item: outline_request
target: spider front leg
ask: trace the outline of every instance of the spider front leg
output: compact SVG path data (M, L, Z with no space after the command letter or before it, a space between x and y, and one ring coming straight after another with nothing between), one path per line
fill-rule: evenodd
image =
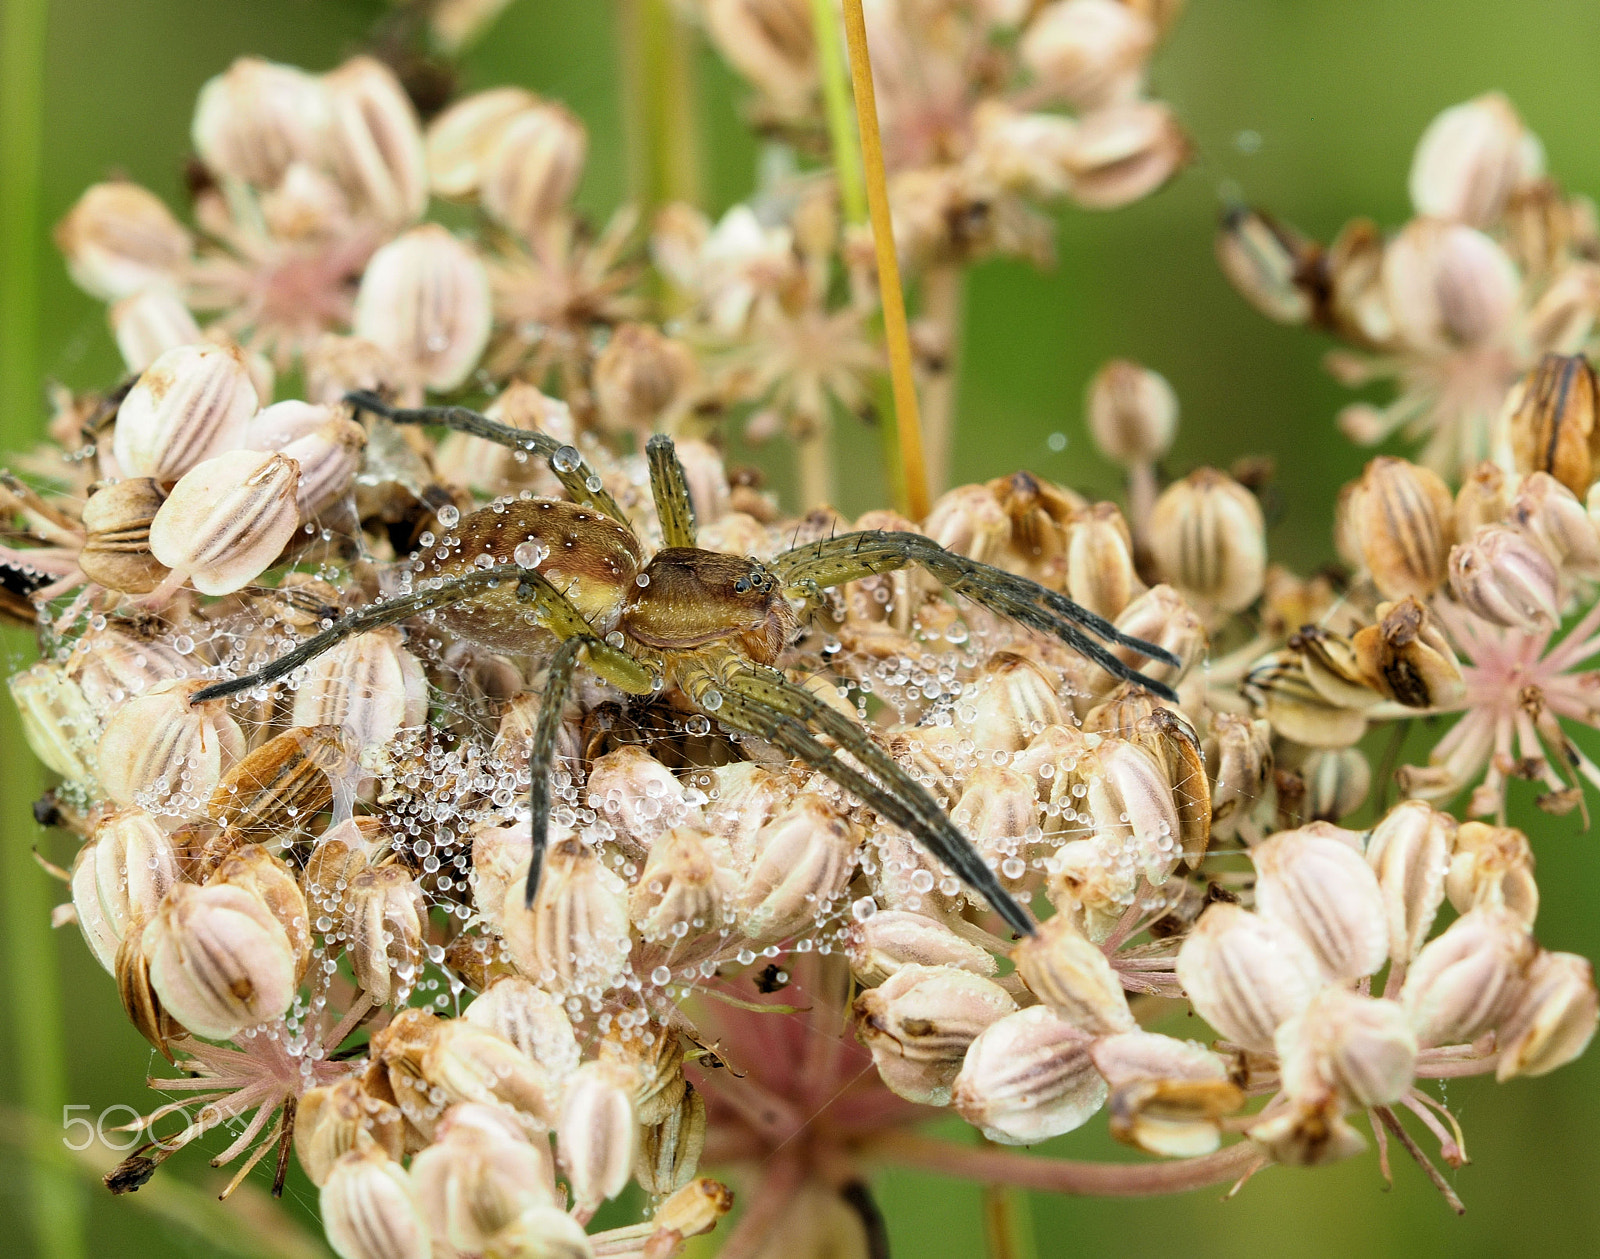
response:
M946 588L1031 629L1057 638L1119 679L1133 683L1176 703L1177 697L1171 687L1132 668L1088 635L1178 668L1182 663L1175 655L1155 644L1121 633L1112 623L1060 594L1016 574L954 554L918 533L867 531L814 541L779 555L767 565L796 597L814 597L819 590L865 577L891 572L913 563L920 565Z
M926 791L865 730L804 689L789 682L780 672L733 654L704 652L675 657L672 663L675 679L695 704L730 730L766 740L854 794L888 821L908 833L987 901L1013 930L1025 936L1036 930L1030 913L1012 897L973 846ZM822 743L815 733L826 734L855 759L859 768Z
M696 546L696 521L684 469L677 457L672 439L664 435L656 435L647 442L647 451L653 499L663 534L664 546L671 548L689 548Z
M519 429L493 421L480 413L459 406L396 408L372 392L357 391L345 394L345 400L358 412L367 411L399 424L435 424L516 450L526 451L544 458L573 501L590 506L627 527L630 523L622 510L600 484L600 480L575 448L537 431Z

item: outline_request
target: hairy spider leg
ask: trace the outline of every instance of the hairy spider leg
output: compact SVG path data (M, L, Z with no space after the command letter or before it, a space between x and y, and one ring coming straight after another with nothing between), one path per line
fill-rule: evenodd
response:
M1178 697L1171 687L1132 668L1083 632L1174 667L1182 664L1176 656L1158 645L1121 633L1109 621L1035 582L990 565L956 555L922 535L904 532L864 531L811 542L778 555L767 565L798 598L816 598L821 589L919 564L947 588L1029 628L1057 638L1117 678L1138 685L1174 703Z
M345 400L358 411L367 411L399 424L438 425L504 446L544 457L572 500L592 507L625 526L631 526L628 517L601 485L600 480L575 447L564 445L546 434L501 424L465 407L455 406L396 408L369 391L355 391L345 394Z
M970 842L931 797L865 730L777 671L731 652L704 651L671 656L668 663L678 684L700 709L731 730L765 740L847 789L891 823L905 830L990 904L1016 933L1029 936L1036 930L1030 913L1009 894ZM862 766L860 770L817 739L813 728L832 738Z
M676 455L673 440L664 434L650 437L646 447L653 497L665 544L669 548L693 548L696 544L696 519L684 469Z

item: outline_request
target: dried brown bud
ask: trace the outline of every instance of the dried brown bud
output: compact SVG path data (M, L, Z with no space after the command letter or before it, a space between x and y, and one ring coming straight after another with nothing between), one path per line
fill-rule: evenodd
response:
M658 1197L680 1190L693 1179L704 1148L707 1123L706 1102L692 1086L686 1086L677 1103L662 1120L642 1127L633 1176L647 1194Z
M265 189L276 187L289 167L296 162L318 164L326 154L329 101L320 80L300 69L252 57L242 57L203 85L198 96L191 131L194 147L208 168L216 174Z
M1322 982L1317 960L1305 942L1289 927L1229 904L1214 904L1207 909L1179 951L1176 974L1197 1012L1228 1039L1256 1052L1274 1052L1274 1034L1281 1023L1303 1011Z
M181 816L199 811L208 802L226 770L244 755L244 739L236 722L227 714L225 701L213 701L191 708L188 697L205 685L203 681L176 680L155 686L145 694L124 702L110 717L97 749L103 785L111 798L122 805L139 804L162 816Z
M1366 731L1366 719L1362 710L1331 702L1323 689L1314 683L1306 667L1308 657L1291 650L1275 652L1256 662L1245 678L1243 690L1276 733L1294 742L1310 747L1346 747L1355 744Z
M952 1087L968 1048L982 1030L1018 1008L1010 996L992 981L956 968L907 965L879 987L864 992L855 1002L858 1036L869 1049L886 1085L899 1096L924 1104L949 1105Z
M414 382L433 390L450 390L462 384L476 366L488 339L492 316L489 283L483 266L471 249L436 224L415 228L380 248L366 266L356 301L353 332L385 352Z
M1495 223L1522 177L1524 130L1517 113L1502 94L1492 92L1443 111L1431 121L1417 145L1408 182L1412 203L1419 215L1459 221L1474 227L1489 227Z
M1103 951L1083 936L1066 914L1058 914L1041 925L1037 932L1019 943L1011 954L1018 972L1033 993L1065 1021L1089 1035L1104 1035L1133 1030L1137 1025L1130 1013L1120 980Z
M981 1129L989 1140L1005 1144L1029 1145L1080 1128L1104 1103L1108 1088L1089 1056L1090 1036L1046 1007L1036 1006L1007 1015L984 1029L969 1046L952 1090L952 1103L966 1121Z
M170 571L150 553L150 526L165 497L152 478L137 478L100 485L85 502L82 517L87 536L78 557L79 567L90 580L125 593L145 594L157 587Z
M320 1212L329 1243L343 1259L428 1259L433 1253L429 1226L424 1218L412 1181L403 1167L376 1144L348 1151L334 1163L321 1188Z
M300 474L298 463L284 455L238 450L208 459L186 472L157 512L150 527L150 548L155 557L205 595L229 594L249 584L276 561L300 523L296 497Z
M1534 857L1526 835L1518 829L1468 821L1459 826L1444 885L1453 907L1462 914L1482 905L1505 910L1531 929L1537 914L1540 896L1534 877Z
M1460 702L1465 694L1465 683L1454 651L1426 608L1415 597L1377 606L1378 624L1359 629L1352 641L1363 672L1385 697L1412 708L1449 707Z
M1414 595L1423 599L1439 588L1447 574L1448 551L1453 537L1454 505L1446 485L1435 473L1397 458L1381 457L1370 461L1354 492L1341 499L1342 524L1359 550L1360 558L1380 592L1390 599Z
M1575 954L1541 951L1528 970L1524 991L1499 1032L1500 1056L1497 1066L1497 1079L1503 1081L1516 1075L1535 1076L1548 1073L1580 1056L1594 1035L1597 1021L1597 995L1591 962Z
M1421 1047L1470 1042L1498 1025L1513 1011L1525 990L1527 973L1537 949L1523 922L1508 912L1497 908L1478 908L1466 913L1416 955L1399 996L1411 1017Z
M1149 544L1160 575L1199 609L1212 615L1238 612L1256 600L1263 587L1266 556L1264 519L1255 497L1231 478L1210 468L1202 468L1168 487L1156 502L1149 524Z
M1268 724L1233 714L1218 713L1212 717L1210 730L1202 744L1209 778L1212 810L1211 834L1214 839L1227 840L1239 834L1241 826L1271 784L1274 763Z
M222 778L206 810L212 819L243 836L260 839L302 827L332 803L352 767L355 748L347 734L337 726L296 727L272 738L244 757Z
M419 219L427 205L428 183L422 136L414 109L393 72L372 57L355 57L322 77L330 103L330 156L339 180L358 207L390 227L399 227Z
M652 1220L656 1227L655 1237L674 1244L684 1239L709 1232L733 1207L733 1194L721 1183L705 1178L699 1178L677 1191L656 1210ZM667 1247L659 1253L669 1255L672 1251ZM645 1259L654 1259L654 1254L647 1251Z
M601 419L607 430L614 433L650 433L668 421L685 400L696 375L694 356L686 344L667 337L648 324L630 323L618 328L594 362L594 389Z
M1146 464L1162 458L1170 447L1176 431L1179 408L1178 399L1170 384L1161 375L1130 360L1112 360L1102 366L1090 383L1086 407L1088 429L1098 449L1107 458L1124 465Z
M1579 497L1585 494L1594 479L1594 463L1600 452L1600 434L1596 423L1597 395L1600 391L1594 372L1584 355L1548 354L1510 390L1499 423L1497 458L1512 472L1524 475L1535 472L1548 472Z
M1543 548L1519 530L1503 525L1490 525L1479 529L1468 541L1452 548L1450 555L1450 585L1457 599L1471 612L1494 624L1535 632L1552 628L1560 622L1560 589L1556 567Z
M161 355L140 377L118 408L112 448L120 474L127 477L149 477L161 482L172 482L206 459L241 445L247 423L258 409L258 396L243 354L236 347L204 344L180 346Z
M1513 487L1504 469L1494 462L1486 460L1476 465L1464 478L1455 498L1454 508L1455 538L1464 539L1472 537L1481 526L1502 522L1510 508Z
M118 181L94 184L83 193L65 218L56 226L54 236L74 281L87 292L108 302L128 297L152 286L174 285L190 257L193 245L189 234L156 195L135 183Z

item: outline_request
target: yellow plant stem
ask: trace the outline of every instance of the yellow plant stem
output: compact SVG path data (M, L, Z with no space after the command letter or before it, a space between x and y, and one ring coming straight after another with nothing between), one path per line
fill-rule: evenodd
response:
M861 0L844 0L843 11L862 157L890 367L899 470L904 486L907 515L920 522L929 511L928 480L903 293L894 241L863 10Z

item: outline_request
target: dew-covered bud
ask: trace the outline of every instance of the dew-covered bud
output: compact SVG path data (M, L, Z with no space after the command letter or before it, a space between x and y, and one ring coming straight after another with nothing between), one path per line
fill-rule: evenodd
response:
M1089 1046L1090 1057L1111 1088L1110 1134L1123 1143L1165 1157L1193 1157L1214 1151L1220 1144L1222 1119L1242 1106L1245 1094L1229 1080L1224 1059L1194 1042L1136 1030L1097 1039Z
M1038 829L1040 813L1039 800L1031 777L1012 768L981 764L967 779L950 816L1006 884L1014 888L1028 877L1042 835Z
M154 557L205 595L229 594L249 584L274 563L301 523L296 498L300 475L298 463L281 454L236 450L206 460L186 472L157 512L150 527L150 548Z
M166 892L180 877L178 855L170 837L149 814L139 809L122 809L104 818L92 833L93 871L100 908L118 940L133 932L155 912Z
M295 691L290 721L297 726L330 726L346 730L358 754L389 745L401 731L420 727L426 719L428 698L427 683L421 664L404 645L399 629L385 628L346 638L307 665L305 678Z
M79 639L67 661L66 670L92 706L107 712L131 696L143 694L156 684L187 676L195 668L194 656L182 654L163 640L148 640L109 627L101 630L92 630Z
M880 984L907 965L949 966L992 977L998 966L990 952L927 915L899 910L882 910L851 924L845 935L845 948L852 972L865 987Z
M1075 808L1080 822L1092 823L1095 842L1108 860L1146 878L1154 887L1163 884L1184 853L1185 826L1164 757L1157 751L1125 739L1104 738L1074 772L1058 776L1051 792L1051 803L1064 811ZM1202 852L1204 843L1192 835ZM1080 797L1077 790L1080 784L1086 789Z
M393 1104L368 1093L357 1076L346 1076L333 1084L311 1088L301 1095L295 1116L294 1139L295 1152L310 1181L319 1187L325 1184L337 1160L350 1151L375 1146L390 1158L399 1161L403 1152L403 1127L400 1112Z
M334 172L354 203L364 212L394 228L410 223L422 216L429 195L423 140L415 111L393 72L375 58L356 56L322 77L330 105L329 150Z
M1266 561L1265 523L1255 496L1231 478L1210 468L1202 468L1168 487L1155 503L1148 528L1149 544L1159 574L1200 610L1214 614L1234 613L1250 605L1262 592Z
M245 56L234 61L227 71L205 82L198 95L191 131L193 145L208 168L216 174L268 190L276 186L292 163L318 164L325 155L330 103L321 81L299 68Z
M505 86L463 96L429 122L425 144L427 165L433 194L458 200L474 198L482 182L486 159L510 120L539 103L537 96L521 87Z
M127 477L149 477L163 483L176 480L205 459L241 445L247 423L258 409L258 396L243 354L237 347L201 344L180 346L167 351L145 370L118 408L112 447L120 474Z
M588 778L585 800L590 809L616 830L616 840L634 854L644 854L667 829L680 824L695 826L700 820L698 809L689 802L685 787L667 767L640 747L625 745L595 759Z
M1404 1098L1411 1088L1418 1046L1407 1012L1398 1002L1373 998L1333 985L1320 991L1304 1011L1280 1025L1276 1037L1284 1090L1293 1098L1309 1098L1333 1088L1348 1105L1360 1108L1392 1104Z
M716 47L738 71L758 87L785 114L802 108L816 90L816 57L811 12L804 0L709 0L705 7L708 33Z
M442 1020L427 1042L420 1059L420 1074L447 1102L466 1102L498 1107L522 1117L524 1126L535 1130L549 1127L554 1121L559 1088L550 1071L494 1032L462 1019Z
M1065 529L1064 588L1069 598L1098 615L1114 619L1145 588L1135 569L1131 533L1119 510L1111 503L1099 503L1074 513Z
M1490 237L1472 228L1438 219L1414 219L1386 246L1382 267L1383 290L1399 336L1406 344L1424 351L1438 352L1461 346L1478 346L1504 337L1518 304L1520 282L1514 263Z
M1478 530L1468 541L1452 548L1450 555L1450 581L1452 592L1469 611L1493 624L1535 632L1552 628L1560 622L1560 588L1556 567L1543 548L1519 530L1503 525L1489 525Z
M1238 835L1242 825L1268 790L1273 778L1274 761L1268 723L1229 713L1217 713L1212 716L1210 728L1202 744L1211 796L1211 837L1216 840L1229 840Z
M269 853L263 844L246 843L235 847L217 862L207 881L208 886L228 886L246 892L267 909L282 929L294 956L296 981L303 978L309 965L312 945L311 922L306 901L295 874L283 860Z
M1463 700L1467 688L1454 650L1425 606L1412 596L1398 602L1378 604L1378 623L1361 629L1351 638L1362 671L1385 697L1411 708L1448 708Z
M1066 159L1072 179L1070 198L1084 208L1096 210L1116 209L1145 197L1162 186L1188 161L1192 148L1169 106L1156 101L1133 101L1109 105L1081 119Z
M587 148L587 137L582 123L566 109L553 103L537 103L521 111L501 126L493 143L478 161L479 198L485 212L498 223L526 239L533 239L547 221L564 210L582 174Z
M1524 130L1520 119L1503 94L1490 93L1441 111L1424 131L1415 152L1409 178L1409 193L1418 215L1462 222L1474 227L1486 228L1496 223L1522 176Z
M100 894L97 852L97 844L92 840L80 848L73 861L69 884L74 919L91 951L108 973L116 976L119 950L124 938L107 911Z
M1470 1042L1500 1024L1515 1007L1525 989L1527 972L1535 957L1536 945L1523 922L1505 909L1487 907L1472 909L1420 950L1409 968L1400 996L1412 1020L1422 1047Z
M718 930L731 915L730 903L739 883L730 856L724 854L720 860L710 838L691 826L675 827L652 844L643 873L629 894L630 914L643 939L655 941L681 938L686 929Z
M1089 109L1136 93L1144 63L1154 45L1157 33L1153 24L1132 5L1112 0L1059 0L1043 7L1028 25L1018 48L1023 62L1044 89L1081 109Z
M218 883L200 887L182 883L174 884L142 936L142 949L149 965L149 980L165 1011L195 1035L226 1041L249 1027L278 1018L288 1009L296 990L297 957L281 924L262 901L246 890Z
M683 1070L685 1058L682 1041L676 1032L659 1023L649 1023L640 1028L611 1028L599 1039L598 1060L625 1068L631 1086L637 1121L642 1125L654 1124L664 1119L678 1103L687 1085Z
M1454 817L1439 812L1423 801L1411 800L1393 807L1376 825L1368 838L1366 856L1378 879L1388 925L1388 955L1393 963L1404 965L1417 954L1426 939L1445 894L1445 879L1457 826Z
M491 297L487 272L472 250L438 225L430 224L415 228L380 248L367 265L357 295L353 323L355 335L370 342L392 358L412 380L431 390L448 391L461 385L472 372L488 340L492 320Z
M1501 1083L1513 1076L1540 1076L1581 1056L1595 1033L1597 1021L1597 993L1590 961L1575 954L1541 951L1529 968L1523 993L1499 1030L1498 1041L1501 1048L1496 1077Z
M355 747L346 732L337 726L293 727L248 753L222 777L207 806L208 817L240 835L262 840L301 827L333 803L344 788L354 760Z
M141 186L124 180L91 185L54 230L54 239L64 256L73 280L89 294L110 302L128 297L150 287L175 284L193 249L191 236L159 198Z
M618 981L627 963L631 944L626 884L578 839L569 839L550 844L534 908L524 909L522 880L514 880L506 890L501 913L505 940L514 960L525 975L561 995L608 989Z
M421 886L409 870L397 863L365 869L354 876L346 892L343 929L355 979L377 1005L403 999L418 975L427 920L427 907Z
M187 305L175 290L161 285L142 290L110 306L108 318L119 352L127 369L134 373L143 373L165 353L176 348L203 342L203 335Z
M1547 354L1511 389L1498 422L1497 459L1509 471L1523 475L1545 471L1578 496L1584 495L1593 481L1596 456L1600 454L1600 431L1596 430L1599 387L1594 371L1584 355Z
M96 749L102 783L111 799L122 805L140 804L163 815L174 816L199 809L213 794L224 772L245 754L244 738L237 724L227 712L226 701L212 701L191 707L188 698L206 684L200 680L176 680L156 685L143 695L127 700L113 712Z
M1281 1023L1303 1011L1323 982L1317 960L1309 947L1291 928L1230 904L1214 904L1205 911L1179 951L1175 973L1199 1015L1230 1040L1254 1052L1273 1052L1275 1031Z
M1359 851L1335 838L1306 829L1281 833L1250 850L1256 869L1256 908L1259 916L1288 928L1310 947L1326 980L1333 984L1372 975L1382 966L1387 954L1388 927L1384 901L1376 876Z
M319 1201L321 1218L330 1244L341 1259L429 1259L433 1252L430 1234L411 1180L404 1168L376 1144L344 1153L333 1165L323 1183Z
M1030 1145L1077 1129L1104 1104L1108 1087L1087 1053L1092 1037L1042 1005L1014 1012L989 1025L970 1043L952 1089L952 1104L967 1122L981 1129L988 1139L1002 1144Z
M463 1017L468 1023L500 1036L548 1071L558 1081L578 1066L580 1052L575 1033L561 1001L529 981L518 976L506 976L497 980L471 1003Z
M860 828L817 795L803 794L758 832L752 844L755 859L735 900L741 932L751 941L763 943L782 939L800 927L809 927L820 921L844 895L854 870L862 836Z
M667 337L648 324L631 323L620 326L596 359L593 372L594 390L601 420L607 431L614 433L647 433L655 430L683 404L694 381L696 369L693 353L685 343Z
M634 1073L616 1063L592 1062L582 1066L569 1078L562 1101L556 1131L559 1158L574 1197L574 1206L580 1213L591 1214L602 1202L618 1195L631 1179L638 1143L638 1121L632 1095L637 1082Z
M1234 207L1224 212L1215 241L1215 253L1221 269L1238 293L1261 314L1281 324L1304 324L1310 319L1314 309L1313 288L1307 281L1319 261L1320 248L1293 229L1256 210L1246 207Z
M530 1208L554 1206L553 1171L547 1145L542 1139L530 1143L507 1112L493 1105L458 1104L447 1110L438 1125L435 1142L414 1157L410 1171L418 1203L437 1243L468 1252L482 1252L492 1236Z
M1083 936L1066 914L1057 914L1014 948L1012 958L1028 989L1066 1022L1090 1035L1105 1035L1132 1030L1137 1026L1130 1012L1120 979L1102 950Z
M94 779L100 726L100 716L77 682L60 666L43 661L11 676L7 682L28 746L44 765L70 782L89 782Z
M1163 376L1130 360L1109 360L1096 374L1089 385L1086 407L1087 426L1099 453L1121 465L1150 464L1166 454L1176 433L1179 405L1175 391Z
M953 967L907 965L879 987L867 990L854 1002L858 1036L870 1051L886 1085L897 1095L922 1104L942 1106L950 1104L952 1087L969 1046L982 1030L1018 1008L1014 1000L993 981Z
M1539 893L1534 876L1534 857L1527 836L1520 830L1473 821L1461 824L1455 834L1455 842L1444 885L1453 907L1462 914L1478 906L1489 906L1506 910L1531 930L1538 911Z
M1342 526L1359 550L1360 559L1380 592L1392 600L1412 595L1423 599L1437 590L1447 576L1448 554L1453 535L1454 506L1448 489L1436 473L1400 459L1384 456L1370 461L1353 492L1341 497Z
M672 1193L684 1187L694 1178L704 1148L707 1125L707 1109L705 1101L693 1087L687 1084L677 1102L666 1116L655 1123L642 1125L633 1176L647 1195L657 1197Z
M1507 514L1507 523L1521 529L1537 541L1562 571L1587 578L1600 577L1600 532L1584 506L1569 489L1547 473L1535 472L1524 478Z
M968 735L976 747L985 751L1020 752L1041 730L1064 721L1064 712L1057 693L1060 683L1038 664L1022 656L1007 652L998 652L991 657L969 691L963 693L976 711Z

